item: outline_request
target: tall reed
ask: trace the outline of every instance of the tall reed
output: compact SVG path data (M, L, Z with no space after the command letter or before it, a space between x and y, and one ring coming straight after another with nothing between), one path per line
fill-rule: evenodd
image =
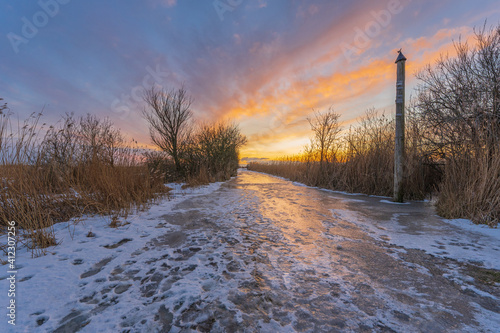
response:
M276 175L313 186L318 186L335 190L374 195L392 196L393 190L394 148L394 121L384 115L379 115L370 109L361 120L359 124L348 129L334 144L334 150L327 154L326 163L320 164L317 152L313 149L307 148L304 154L282 158L266 163L249 163L248 168L251 170L260 171ZM427 187L423 178L433 179L430 175L435 171L423 166L421 149L415 142L412 132L408 131L407 137L411 143L406 165L407 174L412 175L405 180L405 192L406 198L417 199L423 199L433 187Z
M54 223L67 220L85 214L98 214L120 216L125 216L133 210L145 207L153 200L168 193L164 183L164 175L160 175L149 168L138 149L125 145L120 133L108 121L89 116L76 120L70 115L65 116L56 126L40 125L41 114L33 114L23 124L16 127L11 120L11 114L2 111L0 119L0 223L5 225L10 221L15 221L22 236L22 243L32 250L34 256L44 253L43 249L57 243L52 227Z

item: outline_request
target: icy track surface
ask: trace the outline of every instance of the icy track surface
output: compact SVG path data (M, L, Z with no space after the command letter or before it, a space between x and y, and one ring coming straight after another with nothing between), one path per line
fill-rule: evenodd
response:
M15 328L8 324L5 314L0 318L0 332L327 332L497 332L500 325L500 284L482 283L475 273L479 268L500 268L500 242L497 230L470 226L468 221L444 221L435 216L428 204L419 202L396 206L383 198L341 194L307 187L260 173L241 171L237 177L226 183L212 185L155 205L147 211L127 218L128 224L115 229L109 227L109 220L90 218L68 229L68 224L57 224L59 245L49 249L49 255L32 259L27 252L17 256L17 319ZM6 266L0 266L0 305L5 313L8 287ZM86 237L90 229L96 237Z

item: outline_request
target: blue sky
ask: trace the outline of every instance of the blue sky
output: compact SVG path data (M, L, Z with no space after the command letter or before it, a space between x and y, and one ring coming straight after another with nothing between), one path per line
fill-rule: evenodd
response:
M54 122L66 113L71 112L78 116L90 113L109 118L130 138L149 145L147 125L141 116L143 105L139 97L143 89L155 84L168 88L184 85L195 100L193 108L198 121L229 119L238 122L250 141L241 157L269 157L296 152L308 141L309 129L306 119L312 108L323 110L332 104L347 127L369 108L374 107L389 114L393 111L396 50L402 47L407 59L408 96L416 83L413 73L426 64L433 63L439 54L453 51L452 40L471 38L473 26L481 26L487 18L488 26L500 23L499 1L422 1L394 0L386 1L226 0L206 1L184 0L106 1L56 0L26 1L3 0L0 7L0 95L20 118L44 109L44 122Z

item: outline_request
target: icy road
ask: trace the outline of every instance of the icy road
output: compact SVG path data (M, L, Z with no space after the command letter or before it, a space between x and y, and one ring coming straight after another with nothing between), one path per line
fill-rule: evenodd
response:
M19 257L17 324L13 328L3 316L0 331L53 332L404 332L498 332L500 325L500 284L482 279L486 268L499 268L500 246L498 231L472 227L466 230L467 221L446 222L435 216L428 203L393 204L383 198L344 194L307 187L260 173L241 171L237 177L225 183L213 185L204 192L179 197L157 204L147 211L128 218L128 224L116 229L108 228L107 222L92 218L70 230L57 225L60 245L50 249L48 256L32 259L27 254ZM0 290L6 293L7 283L5 274L0 279ZM85 237L90 229L96 237Z

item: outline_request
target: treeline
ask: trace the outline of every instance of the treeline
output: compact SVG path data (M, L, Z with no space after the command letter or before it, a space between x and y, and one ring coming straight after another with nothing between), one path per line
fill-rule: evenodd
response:
M448 218L464 217L492 226L497 225L500 219L500 25L487 31L486 27L475 31L475 41L472 45L462 42L455 43L456 57L442 55L434 66L428 65L416 75L419 83L415 95L406 111L406 155L404 189L406 199L422 199L433 193L437 194L436 208L439 214ZM337 114L331 109L321 113L316 113L309 121L314 134L309 145L303 154L264 164L254 163L249 164L249 169L267 172L312 185L345 191L388 196L392 196L394 161L394 120L369 110L358 126L352 126L342 133Z
M354 193L363 193L375 195L392 196L393 192L394 144L394 121L384 115L379 115L373 110L368 110L357 126L352 126L343 133L338 122L339 115L331 109L323 113L317 113L309 120L314 134L310 145L306 146L302 154L280 158L279 160L263 163L249 163L248 169L274 174L313 186L317 186ZM433 163L422 155L412 138L413 133L407 130L407 136L408 140L405 184L404 184L406 199L422 199L429 193L436 189L442 172L440 165Z
M145 92L144 98L148 106L143 113L149 125L150 135L153 142L162 152L150 154L150 166L165 173L167 180L172 181L184 179L193 184L227 180L231 177L236 175L239 161L239 150L246 142L246 138L241 134L237 125L229 122L221 122L197 125L193 120L193 114L191 110L192 99L183 88L169 90L153 88Z
M54 223L80 217L85 214L109 215L111 226L119 226L131 211L146 208L151 202L169 194L165 182L184 181L194 185L227 179L236 174L238 166L238 153L245 140L236 125L222 122L197 126L191 118L190 100L183 89L168 91L149 90L144 96L149 107L143 112L150 126L152 140L162 150L158 151L143 149L132 143L127 142L122 134L109 119L101 119L90 114L79 118L67 114L54 125L41 124L42 114L32 114L23 124L15 126L11 119L12 114L5 103L0 105L0 225L7 225L7 221L15 221L21 234L20 241L37 255L43 253L43 248L57 244L52 227Z

